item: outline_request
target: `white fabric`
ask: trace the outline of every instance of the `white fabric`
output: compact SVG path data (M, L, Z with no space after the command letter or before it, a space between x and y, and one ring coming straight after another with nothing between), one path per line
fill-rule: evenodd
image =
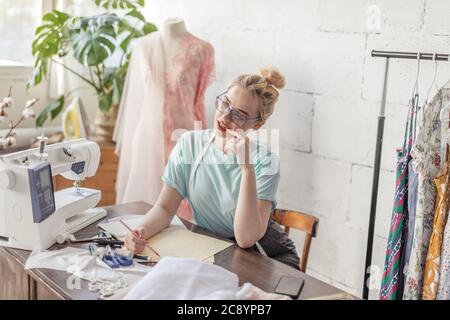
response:
M239 288L238 278L235 274L219 266L186 258L164 257L154 268L135 263L131 266L112 269L99 259L90 255L87 250L69 247L59 250L38 250L31 253L25 264L25 270L36 268L43 268L64 271L82 279L90 281L95 279L100 280L113 281L123 278L128 285L128 287L119 291L108 299L149 300L174 299L211 299L230 300L291 299L286 296L268 293L248 283Z
M162 122L162 109L159 105L164 98L165 91L164 84L164 71L158 62L163 56L161 41L153 41L156 32L139 39L133 44L133 48L119 110L118 119L115 129L113 139L117 143L116 152L120 158L116 187L117 195L117 203L140 201L145 201L151 204L155 204L162 186L161 178L163 173L165 163L164 158L164 144Z
M31 253L25 264L25 270L36 268L44 268L56 270L65 271L78 277L89 281L94 279L109 280L115 280L124 277L127 283L133 283L145 276L152 268L136 263L130 266L117 269L112 269L100 259L90 255L88 250L71 247L67 247L60 250L36 250Z
M173 300L192 299L226 300L247 299L290 299L289 297L273 294L269 294L247 283L240 287L237 275L219 266L209 264L195 260L185 258L165 257L139 282L128 292L124 299L129 300L160 300L169 299Z
M101 229L108 232L113 235L117 238L124 238L128 234L129 230L124 227L125 226L118 221L122 220L132 229L136 229L141 226L143 221L144 215L123 215L115 218L108 219L108 222L103 223L99 225ZM184 225L180 219L175 215L174 216L169 226L179 226L184 227Z

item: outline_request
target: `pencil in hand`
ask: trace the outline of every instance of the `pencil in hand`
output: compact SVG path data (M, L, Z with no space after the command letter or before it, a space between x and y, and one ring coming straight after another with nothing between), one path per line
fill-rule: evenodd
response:
M120 219L119 222L129 231L139 237L140 236L136 234L124 221ZM159 257L160 257L159 253L154 249L147 243L146 246L147 247Z

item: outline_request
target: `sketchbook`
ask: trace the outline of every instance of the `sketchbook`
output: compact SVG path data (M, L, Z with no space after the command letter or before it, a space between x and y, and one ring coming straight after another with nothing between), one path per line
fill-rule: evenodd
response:
M156 262L166 256L189 258L201 261L210 262L214 262L214 255L233 245L232 242L222 240L190 231L185 227L179 219L175 216L170 226L148 240L148 244L152 248L161 256L159 257L147 247L139 255L150 257L150 262ZM99 225L100 228L110 233L119 239L123 239L129 231L117 220L107 222ZM123 216L122 218L125 223L133 229L137 228L141 225L142 217L129 217Z

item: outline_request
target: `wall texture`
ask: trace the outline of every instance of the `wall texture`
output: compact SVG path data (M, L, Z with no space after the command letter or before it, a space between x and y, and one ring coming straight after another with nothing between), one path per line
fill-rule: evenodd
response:
M211 123L214 107L214 97L235 75L255 71L267 64L274 64L286 75L287 85L281 96L278 108L268 126L280 129L281 178L278 197L279 206L304 211L320 218L318 234L312 245L307 273L355 294L361 295L367 235L377 117L380 103L384 63L382 59L369 57L372 49L447 53L450 46L450 27L447 17L450 7L449 1L403 0L390 1L346 0L215 1L199 0L147 0L146 17L160 25L166 18L182 17L193 34L210 42L215 47L216 69L216 80L207 92L206 101L208 119ZM374 248L374 264L382 268L393 200L394 182L395 149L402 141L407 110L406 105L414 85L417 63L412 60L393 60L391 64L388 90L385 133ZM423 62L420 67L419 89L424 99L434 74L434 62ZM436 82L443 86L450 77L450 66L440 62ZM293 237L300 248L303 236L294 232ZM370 296L376 298L379 292L375 287Z

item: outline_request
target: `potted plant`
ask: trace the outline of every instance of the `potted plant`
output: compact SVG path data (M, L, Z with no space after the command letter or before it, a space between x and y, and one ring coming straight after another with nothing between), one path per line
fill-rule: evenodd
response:
M43 23L36 28L34 40L32 44L32 53L35 59L35 68L27 86L29 88L37 85L48 76L49 64L53 63L61 65L64 69L78 77L94 89L98 98L97 123L97 133L106 136L111 136L130 58L130 42L135 38L141 37L157 30L156 26L145 19L141 12L144 5L144 0L93 0L97 7L106 9L107 13L91 16L74 16L60 11L54 10L46 14L42 18ZM73 92L66 92L51 103L36 117L36 127L42 126L48 118L49 114L53 120L63 110L66 99ZM80 73L59 59L70 54L85 68L86 72ZM114 55L120 50L120 59L114 66L106 66L106 61Z

